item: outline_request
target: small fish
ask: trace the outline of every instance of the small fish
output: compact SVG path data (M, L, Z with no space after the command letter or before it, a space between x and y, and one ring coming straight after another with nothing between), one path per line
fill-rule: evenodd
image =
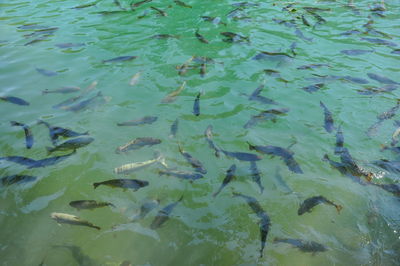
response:
M160 15L165 17L169 15L164 11L158 8L151 6L150 8L158 12Z
M262 184L261 183L261 177L260 172L255 161L251 161L250 163L250 167L251 177L254 183L255 182L257 184L260 189L260 193L262 194L264 190L264 188Z
M323 245L313 241L306 241L299 239L289 239L275 238L274 241L274 243L285 243L290 244L298 249L303 252L310 252L314 254L317 252L322 252L327 251L327 248Z
M30 105L30 103L18 97L10 96L0 96L0 99L4 101L12 103L18 105L26 106Z
M49 77L58 75L58 73L53 71L40 68L36 68L36 71L41 74L45 76L48 76Z
M222 19L218 17L202 16L200 17L205 21L210 22L214 24L221 24L225 26L226 26L228 25L220 20Z
M140 137L142 138L137 138L131 141L130 141L126 144L121 146L116 149L116 153L126 152L126 151L139 149L142 147L147 146L151 146L162 143L161 142L161 140L159 139L148 137Z
M159 206L159 200L148 200L143 203L140 208L140 213L135 216L132 218L132 222L135 222L139 220L144 218L150 211Z
M63 49L65 48L69 48L80 47L85 46L85 43L58 43L60 44L55 44L55 46L56 46Z
M0 183L4 186L8 186L14 184L19 184L23 183L32 182L36 180L38 178L34 176L24 175L12 175L10 176L5 176L0 179Z
M110 187L115 188L132 189L134 191L136 191L143 187L149 186L149 182L147 181L135 179L110 179L112 180L107 180L102 182L94 183L93 182L94 189L101 185L105 185Z
M327 64L310 64L308 65L303 65L299 67L297 67L297 69L302 70L311 69L323 67L329 67L329 65Z
M157 153L155 153L154 157L156 158L146 161L142 162L138 162L126 164L121 166L114 169L114 173L119 174L128 174L130 173L141 169L147 167L156 163L160 163L162 165L167 168L168 167L165 161L165 159L161 154Z
M213 194L212 196L215 197L219 194L226 185L231 182L234 177L235 179L236 165L234 164L227 170L226 175L226 176L223 181L221 185L218 190L214 193Z
M147 124L151 124L157 121L158 117L152 116L147 116L134 120L129 120L131 121L117 123L117 126L135 126Z
M400 121L395 120L394 124L397 128L393 133L391 139L392 139L391 144L391 146L395 146L398 142L398 137L400 134Z
M238 43L245 42L250 43L250 41L249 37L243 36L242 35L231 32L221 32L220 34L226 37L226 38L222 40L225 42L240 42Z
M60 103L53 106L54 109L61 109L65 108L81 99L87 94L94 89L95 89L97 85L97 81L95 81L93 82L77 96L70 98Z
M249 153L241 152L231 152L221 149L220 149L226 156L230 157L235 158L241 161L257 161L262 159L262 157L258 155Z
M186 160L187 162L191 164L191 165L195 170L195 171L200 173L202 174L206 174L207 172L203 165L199 160L195 158L190 154L182 149L182 148L179 144L179 151Z
M205 177L201 174L196 172L182 171L171 169L167 169L169 168L165 169L159 170L159 174L160 176L164 175L177 177L177 178L189 180L193 181Z
M271 19L276 23L281 25L282 24L287 27L289 28L293 28L296 27L295 19L294 21L293 19L289 21L277 19L275 18Z
M183 2L178 0L174 0L175 3L180 6L188 8L192 8L193 7Z
M177 67L178 71L178 74L181 76L185 75L188 69L189 69L189 65L192 61L194 59L193 55L192 57L188 59L185 63ZM184 83L186 84L185 81Z
M367 73L368 77L379 82L383 84L392 85L400 85L400 83L394 81L386 77L381 76L373 73Z
M169 204L159 211L156 216L152 222L150 226L150 228L154 230L160 227L169 219L170 215L179 202L182 201L183 197L182 195L180 198L180 199L175 202Z
M107 202L97 202L94 200L78 200L76 201L71 201L69 204L70 206L79 210L86 209L93 209L108 206L116 207L111 203Z
M309 7L304 7L302 8L308 12L312 13L318 11L331 11L331 9L329 8L325 8Z
M72 105L66 106L62 106L61 109L69 111L78 112L86 109L95 104L96 100L100 99L104 99L104 98L101 91L97 93L97 94L90 98L77 103Z
M380 45L384 45L392 47L394 47L399 46L396 43L389 41L376 38L366 38L364 37L360 39L373 43Z
M172 38L179 39L180 37L179 35L163 34L159 34L151 36L151 38L156 39L165 39Z
M199 33L199 29L197 29L195 33L196 38L201 42L208 44L209 42L210 41L206 40L204 36L203 36Z
M332 115L332 114L329 110L324 104L321 100L320 103L321 108L324 110L324 127L327 132L330 133L335 129L334 125L334 121Z
M325 203L334 206L337 210L339 214L340 212L343 207L340 205L338 205L329 200L322 196L315 196L307 199L302 202L298 210L298 215L301 215L307 212L311 212L311 209L317 205L323 203Z
M285 194L290 194L294 193L293 191L287 184L284 180L280 173L280 171L279 167L276 167L276 169L274 177L276 181Z
M183 91L186 85L186 81L184 81L180 87L176 90L175 90L169 94L161 100L161 103L170 103L175 101L177 96Z
M141 72L138 72L132 76L130 81L129 84L129 85L134 86L138 83L139 80L141 75Z
M380 93L384 93L391 92L397 89L398 87L397 85L389 84L387 85L382 86L384 87L366 87L357 91L357 93L361 94L362 95L376 95Z
M46 34L40 37L30 41L24 44L24 46L32 45L33 44L47 40L49 36L54 36L50 34Z
M82 252L81 248L77 246L71 245L53 245L54 248L65 248L70 250L75 261L76 261L77 265L84 266L96 266L100 264Z
M212 131L213 128L210 124L206 129L204 133L206 140L209 145L209 147L215 151L215 156L218 157L220 156L220 152L221 150L214 144L213 140L213 136Z
M200 75L202 78L205 77L206 71L206 63L202 63L200 66Z
M50 139L51 139L53 144L55 145L59 137L67 137L65 138L73 137L77 137L87 135L90 133L86 132L81 133L73 131L69 129L58 127L52 126L48 123L42 120L38 120L38 124L43 124L49 129L49 133Z
M76 6L71 9L81 9L93 6L97 4L97 2L91 2L93 3L84 4L77 6Z
M367 135L370 136L376 135L377 131L379 125L381 125L383 121L393 118L400 107L400 100L398 100L395 106L386 111L382 113L377 116L378 121L372 125L367 129Z
M363 84L367 84L369 83L368 80L361 78L354 77L350 76L342 76L344 77L340 77L338 78L346 81L349 81L354 83Z
M301 17L303 24L307 26L311 26L307 20L304 15L301 15Z
M299 37L300 39L310 42L312 42L313 38L307 38L300 29L296 28L295 33L295 35Z
M346 55L352 56L361 55L374 52L374 50L367 50L357 49L353 49L351 50L345 50L339 51L342 53Z
M74 87L67 86L52 90L46 89L42 91L42 94L57 93L65 94L67 93L71 93L75 92L80 91L80 88L78 87Z
M90 143L94 141L94 138L90 137L79 137L74 139L68 140L54 147L46 147L48 154L52 153L53 152L58 151L75 150L82 147L89 145Z
M275 123L278 115L286 115L286 113L290 110L287 108L282 108L280 109L271 109L263 111L256 115L251 117L251 118L244 126L244 128L249 128L257 124L258 122L263 121L270 120Z
M179 121L180 120L176 119L171 126L170 130L170 134L169 137L171 138L175 138L177 133L179 122Z
M10 122L12 126L21 126L23 128L25 135L26 148L29 149L31 149L34 143L33 135L31 130L29 126L25 125L25 124L14 121L12 121Z
M131 4L131 7L132 9L140 6L146 3L148 3L152 1L153 0L145 0L141 1Z
M323 87L324 85L323 83L320 83L311 85L301 88L301 89L307 92L312 93L317 91Z
M272 52L262 51L256 55L251 59L254 60L258 60L265 59L270 57L289 58L294 58L294 56L286 53L280 52Z
M275 101L269 98L265 97L261 95L260 94L262 90L265 86L266 85L262 84L256 88L249 97L248 99L252 101L258 101L264 104L268 104L277 105L279 104Z
M195 101L194 102L193 109L193 113L195 116L199 116L200 114L200 100L201 92L199 92L196 97Z
M57 223L61 224L62 223L74 225L78 225L90 227L98 230L102 229L100 227L96 226L89 222L85 220L83 220L76 216L70 214L62 213L58 213L54 212L50 215L52 219L54 219Z
M102 63L108 63L121 62L126 61L133 60L137 58L137 56L118 56L120 57L116 57L111 59L103 60Z
M342 129L340 125L337 130L336 137L336 143L334 151L335 155L336 153L337 155L342 153L344 148L344 137Z

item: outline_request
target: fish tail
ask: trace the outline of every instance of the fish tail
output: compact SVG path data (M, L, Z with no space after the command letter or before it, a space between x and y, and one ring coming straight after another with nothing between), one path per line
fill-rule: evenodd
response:
M340 211L344 208L340 205L335 205L335 207L337 210L340 215Z
M93 183L93 186L95 190L100 184L101 186L101 183L100 183Z

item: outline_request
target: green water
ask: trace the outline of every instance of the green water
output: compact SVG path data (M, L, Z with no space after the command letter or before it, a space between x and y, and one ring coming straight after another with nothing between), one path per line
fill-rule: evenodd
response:
M320 159L326 154L339 161L333 153L335 133L328 134L323 128L324 114L318 102L323 101L331 111L336 125L342 124L346 146L359 164L377 173L375 183L399 183L398 176L372 166L369 162L383 158L393 160L397 157L389 151L381 152L380 145L390 143L395 117L382 123L376 135L369 137L365 132L376 121L376 116L394 106L399 95L398 90L376 95L360 95L356 91L369 86L383 86L366 75L371 72L399 82L400 63L398 54L391 53L395 47L371 43L359 38L379 38L400 44L400 2L387 0L383 18L369 11L374 1L356 1L357 12L345 7L346 1L306 1L294 4L292 14L281 9L289 3L256 1L260 6L244 8L247 19L226 18L236 1L187 1L193 8L178 7L173 1L156 1L142 5L136 11L100 16L99 11L121 10L110 0L99 0L96 5L80 9L72 8L92 2L44 0L30 1L0 1L0 94L20 97L30 102L29 107L0 102L1 113L0 156L18 155L36 159L45 158L51 142L46 127L35 124L38 119L80 132L89 131L95 141L69 158L52 166L32 169L10 162L0 161L1 175L25 174L39 177L35 182L2 187L0 191L0 263L6 265L79 265L68 248L58 248L54 245L71 245L81 248L84 265L119 265L124 261L140 265L398 265L400 260L400 207L398 198L377 187L359 185ZM200 160L208 171L204 178L192 182L158 175L159 166L155 165L126 176L149 181L150 185L135 192L102 186L94 190L91 183L124 177L113 173L114 168L126 163L150 160L156 150L165 156L167 164L180 170L193 170L178 151L178 142L188 152ZM229 151L248 152L247 141L253 144L287 147L295 142L291 149L305 174L295 174L277 157L264 156L258 163L265 189L262 194L250 177L249 164L224 156L216 158L206 142L203 131L212 124L215 144ZM41 94L42 90L70 86L85 88L96 80L97 87L83 98L88 99L100 90L107 100L79 112L56 109L52 106L78 94ZM258 218L243 200L232 197L232 191L255 197L272 220L263 257L259 258L260 241ZM287 244L273 244L274 237L311 240L325 245L329 250L318 254L305 253ZM297 210L303 199L320 194L344 207L340 214L330 205L319 205L310 213L298 217ZM205 77L199 76L199 69L191 69L181 77L175 69L194 55L212 57L216 63L208 64ZM283 107L291 109L286 116L279 116L276 122L266 121L247 129L242 127L251 117L266 109ZM311 94L300 88L319 82L313 74L357 77L367 79L368 85L336 80L326 81L322 89ZM49 217L53 211L76 215L101 227L100 231L85 227L58 224ZM115 154L115 148L139 137L161 138L161 144L121 154ZM179 199L183 194L183 199L172 212L171 217L162 227L151 231L150 226L159 209ZM112 202L116 207L77 211L68 205L71 200L89 199ZM160 206L139 222L127 224L145 199L160 199ZM289 60L250 60L261 51L291 53L290 45L297 42L296 56ZM36 30L17 28L28 24L59 28L41 42L24 45L44 35L24 37ZM299 18L303 14L313 26L317 20L303 9L304 5L332 9L318 12L327 22L313 27L306 27ZM265 81L265 87L261 94L280 103L278 107L248 100L248 96ZM27 151L22 128L9 126L13 120L30 125L35 141L33 148ZM237 165L236 177L216 198L212 197L232 163ZM158 116L154 124L132 127L118 127L116 123L140 118L146 116ZM233 31L251 39L249 44L223 42L220 32ZM342 36L343 32L356 29L364 31L370 14L373 28L388 35L373 34ZM295 28L274 22L273 18L284 20L295 19L297 26L310 41L302 40L294 34ZM179 87L185 80L186 88L172 104L159 104L165 96ZM139 56L131 61L103 64L102 60L128 55ZM346 49L374 50L364 55L349 56L339 52ZM275 177L277 169L294 193L288 194ZM228 26L203 21L200 16L220 17ZM192 114L194 99L201 92L199 117ZM296 67L309 64L327 64L331 66L299 71ZM286 82L264 74L263 69L276 69ZM179 125L176 138L169 138L170 126L178 117ZM58 75L49 77L38 73L35 67L55 71ZM179 39L152 39L155 34L180 35ZM142 76L134 87L129 85L130 77L140 71ZM59 43L85 43L81 47L57 48ZM194 35L196 28L210 43L200 43ZM158 16L151 6L166 10L168 17ZM122 6L129 9L129 3L121 1Z

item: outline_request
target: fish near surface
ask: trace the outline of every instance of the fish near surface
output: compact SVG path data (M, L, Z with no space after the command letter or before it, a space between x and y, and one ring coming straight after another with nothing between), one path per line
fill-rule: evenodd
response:
M151 6L150 8L156 11L157 13L158 11L158 14L165 17L169 15L164 11L158 8Z
M221 32L220 34L226 38L222 40L225 42L229 42L244 43L242 42L250 43L250 41L249 37L243 36L239 34L231 32Z
M133 120L130 121L117 123L117 126L135 126L147 124L151 124L157 121L158 117L152 116L146 116L139 119Z
M36 180L38 178L34 176L24 175L12 175L10 176L5 176L0 179L0 183L4 186L8 186L14 184L19 184L23 183L32 182Z
M341 50L340 52L346 55L352 56L361 55L374 52L374 50L368 50L356 49L353 49L349 50Z
M214 193L213 192L213 197L215 197L221 192L223 188L227 185L235 178L236 166L234 163L227 171L226 174L226 176L223 181L221 185L218 190Z
M159 174L160 176L165 175L170 176L174 176L181 179L189 180L193 181L204 177L203 176L201 173L195 172L183 171L171 169L166 168L168 169L163 169L159 170Z
M206 174L207 172L203 165L199 160L195 158L190 154L182 149L182 148L179 144L179 151L186 160L187 162L191 164L191 165L195 170L195 171L200 173L202 174Z
M192 8L193 7L179 0L174 0L175 3L180 6L188 8Z
M135 216L132 218L132 222L136 222L137 221L144 218L149 212L159 206L159 200L148 200L143 203L140 208L140 213Z
M80 266L97 266L100 264L99 263L95 261L88 256L83 253L80 247L72 245L55 245L52 247L57 248L65 248L70 250L72 254L73 257L78 264Z
M260 189L260 193L262 194L264 190L264 188L261 182L261 177L260 172L255 161L251 161L250 164L250 171L252 180L257 184Z
M335 154L341 154L344 148L344 137L342 129L340 125L337 130L336 137L336 143L334 151Z
M148 137L140 137L142 138L137 138L131 141L126 144L121 146L116 149L116 153L125 152L131 150L135 150L145 146L151 146L162 143L161 142L161 140L159 139Z
M257 124L258 122L263 121L270 120L275 123L276 121L277 115L286 115L286 113L290 110L287 108L282 108L280 109L271 109L263 111L256 115L251 117L251 118L244 126L244 128L248 128L253 126Z
M396 82L386 77L381 76L373 73L367 73L367 76L372 79L377 81L383 84L390 85L399 85L400 83L398 82Z
M376 165L381 168L393 173L399 174L400 172L400 161L391 161L386 159L383 159L379 160L372 162L375 166Z
M119 174L128 174L135 171L139 170L154 164L156 163L160 163L162 165L167 168L168 167L165 161L165 157L158 153L156 153L155 156L155 158L147 161L141 162L136 162L123 165L114 169L114 173Z
M173 210L183 198L183 196L181 196L179 200L175 202L169 204L159 211L156 216L152 222L150 226L150 228L154 230L160 227L170 218L170 214L171 214Z
M323 83L320 83L311 85L301 88L301 89L307 92L312 93L317 91L323 87L324 85Z
M50 215L52 219L54 219L57 223L62 224L60 223L75 225L85 226L97 229L98 230L102 229L101 228L85 220L83 220L78 217L74 215L63 213L58 213L54 212Z
M400 195L400 185L399 183L387 184L380 184L372 183L371 181L371 184L381 188L388 192L393 194L394 195L399 197Z
M322 101L320 101L320 105L321 107L324 111L324 127L327 132L330 133L335 129L334 125L334 121L332 115L332 114Z
M12 103L17 105L26 106L30 105L30 103L18 97L10 96L1 96L0 99L4 101Z
M377 38L367 38L364 37L360 39L363 40L380 45L384 45L392 47L394 47L399 46L396 43L389 41Z
M199 116L200 114L200 100L201 92L199 92L196 97L195 101L194 102L193 109L193 113L195 116Z
M176 90L172 92L165 97L161 100L161 103L170 103L175 101L177 96L183 91L186 85L186 81L184 81L180 87Z
M212 125L209 125L206 129L204 133L207 142L210 148L214 150L216 158L220 156L221 149L216 146L213 140L213 136L212 131L213 128Z
M59 73L52 71L40 68L36 68L36 71L41 74L45 76L49 76L48 77L59 75L57 74Z
M378 121L369 127L367 131L367 135L370 136L375 135L377 132L378 126L381 125L384 120L386 120L390 119L396 115L396 113L400 107L400 99L398 99L396 105L388 110L382 113L377 116Z
M77 138L68 140L54 147L47 147L48 154L52 153L53 152L58 151L75 150L82 147L89 145L90 143L94 141L94 138L90 137L79 137Z
M86 135L90 134L87 132L79 133L65 128L52 126L48 123L42 120L38 120L37 124L42 124L46 126L49 130L49 134L50 138L51 139L53 144L55 145L59 137L66 137L64 138L77 137Z
M65 86L67 87L63 87L56 89L52 90L46 89L42 91L42 94L56 93L60 93L63 94L76 92L80 90L80 88L78 87L73 87Z
M300 251L305 252L310 252L314 254L317 252L322 252L327 251L327 248L323 245L313 241L306 241L299 239L291 239L275 238L273 243L286 243L291 245L299 249Z
M204 36L200 34L198 28L195 33L196 38L201 42L206 44L210 43L209 42Z
M171 138L175 138L177 133L179 122L179 121L177 118L173 123L170 128L170 133L169 137Z
M84 110L95 104L96 100L99 99L104 99L104 97L101 91L97 93L97 94L90 98L69 106L65 106L61 107L61 109L70 111L77 112L83 110Z
M39 160L38 160L32 165L27 168L35 168L44 167L48 166L53 165L64 160L68 158L72 155L76 153L76 151L74 151L70 153L65 155L59 156L54 156L52 157Z
M252 101L258 101L265 104L278 105L278 103L273 100L268 98L261 95L260 94L263 88L265 87L264 84L262 84L256 88L249 97L248 99Z
M108 206L116 207L111 203L107 202L98 202L94 200L78 200L76 201L71 201L69 204L70 206L75 208L79 210L86 209L93 209Z
M338 205L329 200L322 196L315 196L307 199L302 202L298 210L298 215L301 215L307 212L311 212L311 209L319 204L324 203L331 205L335 207L338 213L340 213L340 211L343 207L340 205Z
M25 135L26 148L29 149L31 149L34 143L33 135L31 130L29 126L25 125L25 124L14 121L12 121L10 122L12 126L21 126L23 128Z
M227 156L233 158L235 158L241 161L257 161L262 159L262 157L258 155L250 153L240 152L232 152L221 149L219 150Z
M120 57L116 57L111 59L103 60L102 63L108 63L121 62L126 61L133 60L137 58L137 56L118 56Z
M101 182L93 183L94 189L101 185L105 185L110 187L115 188L132 189L134 191L136 191L143 187L149 186L149 182L147 181L135 179L110 179L112 180L108 180Z

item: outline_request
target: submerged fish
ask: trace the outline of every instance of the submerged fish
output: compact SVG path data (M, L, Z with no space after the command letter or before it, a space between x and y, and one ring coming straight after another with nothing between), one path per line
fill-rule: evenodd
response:
M165 39L172 38L179 39L180 37L179 35L163 34L158 34L151 36L151 38L156 39Z
M81 133L73 131L69 129L58 127L52 126L48 123L42 120L38 120L38 124L43 124L49 129L49 133L50 139L51 139L53 144L55 145L59 137L67 137L65 138L73 137L77 137L90 134L87 132L85 132Z
M377 131L378 126L382 124L383 121L393 118L400 107L400 99L398 99L396 105L388 110L382 113L377 116L378 121L369 127L367 131L367 135L370 136L375 135Z
M139 7L140 6L146 3L148 3L152 1L153 0L141 0L143 1L136 2L131 4L131 8Z
M332 114L329 110L324 104L321 100L320 103L321 108L324 110L324 127L327 132L330 133L335 129L334 125L334 121L332 115Z
M312 93L317 91L323 87L324 85L323 83L320 83L311 85L301 88L301 89L307 92Z
M192 8L193 7L179 0L174 0L175 3L180 6L188 8Z
M223 181L221 185L218 190L214 193L213 194L212 196L215 197L219 194L226 185L231 182L234 177L235 179L236 165L234 164L227 170L226 175L226 176Z
M382 159L372 162L373 164L378 166L379 167L393 173L399 174L400 172L400 161L392 161L385 159Z
M250 43L250 41L249 37L243 36L239 34L231 32L221 32L220 34L224 36L226 38L222 40L225 42L236 42L240 43L245 42Z
M142 162L138 162L126 164L121 166L114 169L114 173L119 174L128 174L132 172L136 171L154 164L156 163L160 163L161 164L165 167L167 168L168 167L165 161L165 158L160 154L155 153L155 158L147 161Z
M76 201L71 201L69 204L70 206L75 208L79 210L86 209L93 209L108 206L116 207L111 203L107 202L98 202L94 200L78 200Z
M343 132L340 125L337 130L336 137L336 142L334 152L336 154L341 154L344 148L344 137Z
M168 16L168 14L164 11L158 8L151 6L150 8L158 12L160 14L158 15L164 16Z
M25 135L26 148L28 149L32 148L32 147L34 143L33 135L31 129L30 131L30 127L22 123L16 122L17 121L12 121L10 122L12 126L21 126L23 128Z
M228 25L220 20L222 19L218 17L202 16L200 17L205 21L210 22L214 24L221 24L225 26Z
M274 52L262 51L256 55L251 59L254 60L258 60L265 59L271 57L289 58L293 58L295 57L286 53L280 52Z
M132 76L130 81L129 84L129 85L133 86L137 84L141 75L141 72L138 72Z
M271 99L263 96L261 95L260 94L263 88L265 87L264 84L262 84L256 88L249 97L248 99L252 101L258 101L265 104L278 105L278 103Z
M215 156L218 157L220 156L220 153L221 149L216 146L213 141L213 137L212 130L213 128L210 124L206 129L204 133L204 134L206 138L207 144L208 142L209 147L215 151Z
M13 104L25 106L30 105L29 102L26 101L18 97L10 96L0 96L0 99L7 102L13 103Z
M177 118L172 124L170 129L170 133L169 137L172 138L176 137L177 132L179 123L179 121Z
M313 38L307 38L300 29L296 28L294 34L295 32L295 35L301 39L306 41L311 42L313 41Z
M263 121L270 120L275 123L278 115L286 115L286 113L290 110L287 108L282 108L280 109L271 109L263 111L256 115L251 117L251 118L244 126L244 128L249 128L257 124L258 122Z
M101 185L105 185L110 187L115 188L132 189L134 191L136 191L143 187L149 186L149 182L147 181L135 179L110 179L112 180L108 180L101 182L93 183L94 189Z
M66 106L62 106L61 109L69 111L77 112L88 108L93 105L94 105L97 99L104 99L104 98L101 91L100 90L97 94L90 98L77 103L72 105Z
M381 93L391 92L397 89L399 87L396 85L390 84L379 87L366 87L362 89L357 90L357 94L358 93L362 95L375 95Z
M70 250L72 254L73 257L77 263L77 265L84 266L95 266L99 265L99 263L83 253L80 247L72 245L55 245L52 247L59 248L65 248Z
M255 161L251 161L250 163L250 167L251 177L253 181L257 184L260 189L260 193L263 193L264 189L263 185L261 183L261 177L260 172Z
M367 38L364 37L360 39L363 40L373 43L381 45L385 45L387 46L394 47L399 46L396 43L389 41L381 39L375 38Z
M54 147L46 147L48 154L52 153L53 152L58 151L75 150L82 147L86 146L95 140L91 137L79 137L74 139L68 140Z
M72 104L81 99L92 90L96 88L97 84L97 81L94 81L84 90L80 93L80 95L70 98L60 103L53 106L53 108L58 109L62 109Z
M349 50L345 50L339 51L342 53L346 55L354 56L357 55L361 55L374 52L374 50L368 50L356 49L353 49Z
M329 67L329 65L327 64L311 64L307 65L304 65L297 67L297 69L302 70L311 69L323 67Z
M124 152L131 150L135 150L145 146L151 146L162 143L161 142L161 140L159 139L148 137L140 137L142 138L137 138L129 142L128 143L117 148L116 151L117 153Z
M262 157L258 155L249 153L241 152L231 152L221 149L220 149L226 156L230 157L235 158L241 161L257 161L262 159Z
M186 81L184 81L180 87L176 90L175 90L169 94L161 100L161 103L170 103L175 101L177 96L183 91L186 85Z
M18 183L19 184L23 183L32 182L36 180L38 178L34 176L24 175L12 175L10 176L5 176L0 179L0 183L4 186L7 186Z
M80 90L80 88L78 87L72 87L66 86L68 87L63 87L56 89L52 90L46 89L42 91L42 94L56 93L60 93L63 94L76 92Z
M136 222L137 221L144 218L148 213L159 205L159 200L148 200L143 203L140 208L140 213L135 216L132 218L132 222Z
M383 84L392 85L399 85L400 83L398 82L396 82L386 77L381 76L373 73L367 73L368 77L379 82Z
M195 35L196 37L200 42L208 44L209 42L209 41L205 39L205 37L200 34L198 28L195 32Z
M74 225L78 225L90 227L98 230L102 229L100 227L96 226L89 222L85 220L83 220L76 216L70 214L62 213L58 213L54 212L50 215L52 219L54 219L57 223L61 224L62 223Z
M302 202L298 210L298 215L301 215L307 212L311 212L311 209L317 205L323 203L325 203L334 206L337 210L339 214L340 212L340 211L343 207L340 205L338 205L329 200L322 196L315 196L307 199Z
M58 73L53 71L48 70L40 68L36 68L36 71L41 74L45 76L49 76L49 77L58 75Z
M65 155L59 156L55 156L48 158L43 159L35 161L35 163L27 168L35 168L44 167L56 164L57 163L66 159L72 155L76 153L76 151L74 151L70 153Z
M4 157L0 157L0 160L3 160L12 162L29 167L34 166L37 162L36 160L29 158L21 156L6 156Z
M391 193L396 196L400 196L400 183L386 184L379 184L373 183L371 182L370 184L374 185L381 188L390 193Z
M58 43L60 44L56 44L54 45L60 48L67 48L80 47L85 46L85 43Z
M185 171L176 170L166 168L168 169L163 169L159 170L159 174L160 176L165 175L170 176L174 176L181 179L191 180L193 181L204 177L201 173Z
M277 182L282 189L285 194L289 194L294 193L293 191L287 184L284 180L282 176L280 175L280 171L279 167L276 167L276 169L274 177Z
M120 57L116 57L111 59L103 60L102 63L108 63L121 62L126 61L133 60L137 58L137 56L118 56Z
M182 195L179 200L175 202L169 204L159 211L156 216L152 222L150 226L150 228L154 230L162 226L169 218L173 210L180 201L182 201L183 197Z
M185 62L181 65L177 66L178 74L181 76L185 75L187 71L190 67L190 64L194 58L194 56L193 56L190 58ZM174 97L179 94L183 89L186 82L184 82L181 87L181 88L171 93L173 94L177 92L178 92ZM175 100L174 98L172 99Z
M400 121L395 120L394 124L397 128L393 133L391 139L392 139L391 142L391 146L395 146L398 142L398 137L400 134Z
M151 124L157 121L158 117L152 116L147 116L134 120L129 120L131 121L117 123L117 126L136 126L146 124Z
M97 1L95 2L84 4L77 6L76 6L71 9L81 9L93 6L97 4Z
M193 168L194 168L196 172L198 172L202 174L206 174L207 172L203 165L199 160L195 158L190 154L182 149L182 148L179 144L179 151L186 160L186 161L190 163Z
M298 249L303 252L310 252L314 254L317 252L322 252L327 251L327 248L323 245L313 241L306 241L299 239L289 239L275 238L274 241L274 243L285 243L290 244Z
M195 101L194 102L193 109L193 113L195 116L199 116L200 114L200 100L201 92L199 92L196 97Z

